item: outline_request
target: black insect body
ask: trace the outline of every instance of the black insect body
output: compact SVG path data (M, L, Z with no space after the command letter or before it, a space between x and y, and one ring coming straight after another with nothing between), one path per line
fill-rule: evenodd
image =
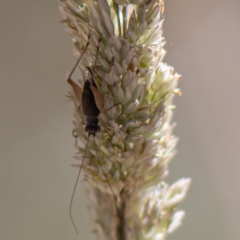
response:
M78 233L77 229L74 223L72 216L72 204L77 185L83 165L88 146L89 139L92 134L94 138L96 134L100 129L99 124L99 120L98 118L101 112L105 113L113 107L119 104L115 104L108 109L104 109L104 99L99 91L95 82L93 78L93 73L90 67L87 68L91 76L89 79L85 80L83 89L76 84L72 81L71 77L74 71L78 65L81 59L89 44L89 41L86 46L71 72L68 77L67 81L71 86L76 96L81 102L82 110L86 120L85 130L88 134L88 139L83 158L78 174L74 188L69 208L69 212L72 223L77 233ZM113 195L116 200L116 203L118 203L117 197L115 195L108 180L98 156L97 151L96 152L97 159L104 176ZM78 137L75 133L73 137ZM96 58L95 63L98 62ZM97 53L99 49L99 45L97 51ZM99 42L100 45L100 39Z
M100 112L100 111L97 107L96 103L95 102L94 95L91 89L91 85L90 80L87 80L84 85L84 86L81 99L82 103L82 110L85 116L86 120L86 125L85 130L88 134L89 136L91 135L95 136L95 135L100 129L99 125L98 124L99 120L98 119ZM97 87L93 79L92 78L92 83L93 87L97 89Z
M86 120L86 125L85 130L88 134L89 136L92 135L95 137L95 135L100 129L98 122L99 122L98 118L101 112L104 113L106 112L118 104L114 104L113 106L108 109L104 110L104 100L98 89L92 76L93 76L91 69L88 66L87 68L91 74L91 78L85 81L83 89L82 89L69 78L68 82L72 87L76 95L81 96L81 102L82 110Z

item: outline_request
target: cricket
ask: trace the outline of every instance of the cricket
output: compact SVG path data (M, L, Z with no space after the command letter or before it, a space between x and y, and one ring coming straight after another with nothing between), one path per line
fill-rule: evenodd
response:
M119 103L115 104L108 109L104 109L104 99L99 91L97 86L94 80L94 72L90 67L86 67L90 75L89 79L84 79L84 84L83 89L79 86L71 79L72 75L79 64L90 43L90 34L89 34L87 43L70 73L67 79L67 81L70 85L76 95L81 96L81 105L82 111L85 117L86 124L85 129L88 135L86 147L84 153L83 158L77 177L74 187L70 203L69 209L69 213L71 221L76 232L78 235L78 231L73 219L72 214L72 206L74 197L79 179L84 162L85 157L88 147L89 139L92 135L95 138L96 133L100 131L100 126L98 125L99 121L99 117L100 113L105 113L112 108L120 104ZM95 149L98 162L102 172L113 195L117 204L118 202L117 198L115 195L104 171L96 150ZM94 62L94 66L96 65L101 39L100 37L99 39L97 47L95 60ZM76 133L74 133L74 137L77 137Z

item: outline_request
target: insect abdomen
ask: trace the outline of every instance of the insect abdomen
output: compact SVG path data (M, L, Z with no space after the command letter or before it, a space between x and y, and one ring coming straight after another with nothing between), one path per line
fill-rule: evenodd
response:
M95 101L94 96L90 88L90 84L89 80L87 80L84 85L84 88L82 94L82 109L85 116L90 117L98 117L100 113L100 111L97 107Z
M95 101L94 96L91 89L90 88L90 82L91 81L87 80L84 85L84 88L82 94L82 109L86 119L86 124L85 131L90 135L95 135L100 129L100 127L98 125L98 117L100 113L100 111L97 107Z

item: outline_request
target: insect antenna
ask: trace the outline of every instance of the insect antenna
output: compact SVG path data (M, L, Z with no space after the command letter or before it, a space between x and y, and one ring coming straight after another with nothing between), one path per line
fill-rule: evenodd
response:
M87 151L89 140L90 135L88 135L87 142L85 150L83 157L83 158L78 174L74 187L74 188L71 199L69 207L69 213L71 221L74 227L77 234L78 234L78 231L73 219L72 214L72 205L74 197L76 190L77 185L79 180L80 175L83 165L85 158L86 153Z
M87 151L89 140L90 135L88 135L87 143L86 146L82 161L78 174L74 187L74 188L71 199L69 207L69 215L74 228L75 228L76 233L78 234L78 231L73 219L72 214L72 205L77 186L81 172L85 158L86 153ZM67 82L71 84L72 81L71 78L72 75L82 58L88 47L90 43L90 33L88 36L88 41L81 54L74 66L69 75L67 79ZM73 135L76 139L78 136L75 131L73 131Z

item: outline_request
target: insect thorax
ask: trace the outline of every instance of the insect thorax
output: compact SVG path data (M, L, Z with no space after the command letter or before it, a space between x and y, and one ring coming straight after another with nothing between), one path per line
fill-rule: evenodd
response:
M98 117L94 116L86 116L86 124L85 131L90 135L96 136L95 135L100 129L99 124L98 126L99 119L98 121Z

